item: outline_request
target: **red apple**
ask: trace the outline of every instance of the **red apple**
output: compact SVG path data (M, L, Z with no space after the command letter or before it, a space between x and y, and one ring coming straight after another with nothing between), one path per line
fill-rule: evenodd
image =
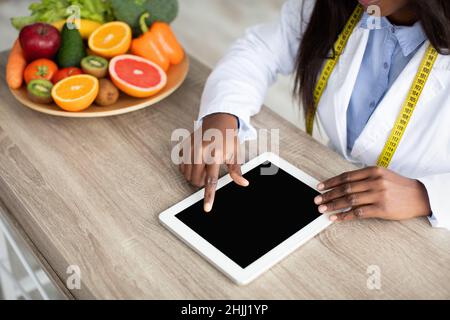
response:
M61 39L59 31L53 25L42 23L34 23L23 28L20 32L19 38L22 49L28 62L43 58L49 59L53 59L57 53L61 43Z

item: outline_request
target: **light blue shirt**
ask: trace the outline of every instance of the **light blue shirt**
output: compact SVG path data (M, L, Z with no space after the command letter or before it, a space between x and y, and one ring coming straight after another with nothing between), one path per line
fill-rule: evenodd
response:
M350 153L355 142L363 130L375 110L391 86L427 38L423 30L420 21L412 26L395 26L390 23L388 19L383 17L381 20L381 29L371 29L368 42L361 66L347 112L347 148ZM360 27L369 29L368 24L369 15L365 13L361 21Z

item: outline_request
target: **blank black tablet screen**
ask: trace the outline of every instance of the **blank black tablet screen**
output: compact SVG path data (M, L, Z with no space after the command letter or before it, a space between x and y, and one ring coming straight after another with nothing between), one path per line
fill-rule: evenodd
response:
M266 163L250 171L243 176L250 181L250 186L245 188L230 183L217 191L213 210L209 213L203 212L203 199L176 215L176 217L241 267L245 268L317 218L319 214L313 200L319 193L281 169L272 164L273 168L278 168L277 174L271 175L261 175L261 168L270 165Z

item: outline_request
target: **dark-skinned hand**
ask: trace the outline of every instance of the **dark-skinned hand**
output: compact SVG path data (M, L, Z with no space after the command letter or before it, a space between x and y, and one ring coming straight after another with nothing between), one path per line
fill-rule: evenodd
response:
M341 210L348 210L348 211L332 215L330 219L334 221L343 221L355 219L374 218L378 218L388 220L403 220L430 215L431 211L427 191L424 185L417 180L406 178L387 169L378 167L369 167L363 169L345 173L325 181L318 185L318 189L326 192L318 196L314 199L320 213L328 213Z

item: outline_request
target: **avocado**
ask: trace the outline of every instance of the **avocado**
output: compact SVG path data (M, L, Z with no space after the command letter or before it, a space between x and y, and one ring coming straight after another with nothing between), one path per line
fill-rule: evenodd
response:
M44 79L37 79L29 82L27 86L27 90L29 99L34 102L38 103L47 104L52 102L53 100L51 94L51 93L53 86L52 82L49 81Z
M60 68L75 67L80 67L81 60L86 56L86 52L82 37L78 29L74 28L71 30L66 22L61 32L61 46L58 52L57 57L57 62Z

